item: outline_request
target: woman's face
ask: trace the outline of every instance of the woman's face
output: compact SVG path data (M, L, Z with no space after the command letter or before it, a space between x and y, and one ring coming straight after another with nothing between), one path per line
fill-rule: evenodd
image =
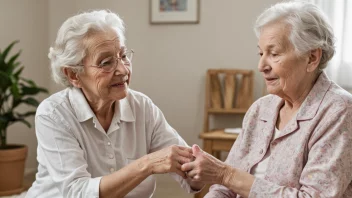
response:
M281 97L299 95L304 89L308 79L307 72L308 57L299 57L295 52L294 47L289 40L288 36L290 33L290 28L286 27L281 23L276 23L265 26L262 30L259 39L258 46L260 58L258 65L259 72L262 72L266 83L268 93L277 95Z
M87 54L83 61L84 67L84 71L78 75L80 87L87 98L90 102L105 101L113 101L122 99L127 96L127 91L131 74L132 64L126 65L118 59L118 64L115 70L106 73L102 68L96 67L99 65L113 64L116 59L123 57L127 49L121 43L115 31L111 30L106 32L97 32L90 35L84 42L87 50Z

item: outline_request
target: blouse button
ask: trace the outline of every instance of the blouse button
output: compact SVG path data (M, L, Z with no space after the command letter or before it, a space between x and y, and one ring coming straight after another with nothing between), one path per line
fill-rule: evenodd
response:
M109 154L109 158L112 159L113 159L114 156L111 154Z
M106 144L110 146L111 144L111 142L109 142Z
M261 155L263 153L263 149L261 149L260 152Z
M114 168L110 168L110 172L112 173L116 170Z

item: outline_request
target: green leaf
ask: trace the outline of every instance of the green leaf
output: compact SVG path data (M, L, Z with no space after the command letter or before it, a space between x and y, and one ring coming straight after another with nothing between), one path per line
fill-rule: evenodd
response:
M17 79L19 79L19 76L22 72L24 68L24 66L20 67L14 74L14 77ZM19 65L19 64L18 63L18 65Z
M24 99L21 101L24 102L26 104L36 107L39 105L39 102L35 99L31 97Z
M34 81L23 78L19 78L31 86L36 87L37 87L37 86Z
M13 99L12 104L12 109L15 109L20 103L21 105L22 100L20 99L23 97L17 99Z
M36 111L29 111L25 113L18 113L17 112L16 117L21 119L25 118L29 116L35 115Z
M0 88L3 93L9 88L10 88L11 84L12 84L11 81L10 77L5 72L1 71L0 72Z
M12 96L13 94L14 99L22 98L21 97L21 96L19 92L19 87L18 89L17 84L12 84L11 89L10 89Z
M13 70L20 64L16 64L15 62L17 58L18 58L21 53L21 51L19 51L19 52L15 54L15 55L11 57L9 61L7 62L8 68L7 66L6 73L8 74L12 74Z
M2 58L2 61L5 61L7 56L9 52L15 44L19 42L18 40L17 40L13 42L3 51L4 52L0 54L1 59L0 57L1 60Z
M21 122L26 125L30 128L31 126L31 124L27 121L24 119L18 119L17 121Z
M0 50L0 128L1 134L0 147L6 147L6 135L7 134L3 135L2 131L6 131L9 125L17 122L21 122L27 126L31 128L31 125L25 118L29 116L35 115L36 109L19 113L15 111L19 105L24 104L35 107L39 106L39 102L33 96L37 94L43 92L48 93L47 89L37 86L34 81L27 79L23 78L21 75L23 71L24 67L19 60L21 55L21 50L13 55L12 55L11 51L13 47L18 41L14 41L4 50Z
M47 90L46 89L37 87L29 87L25 86L22 84L23 87L21 89L21 93L24 95L35 95L41 92L45 92L46 94Z
M8 119L10 118L4 115L0 115L0 123L2 123L1 125L5 124L4 123L7 123L11 120Z
M19 118L23 118L37 114L36 113L36 111L28 111L30 112L22 113L18 113L15 115Z

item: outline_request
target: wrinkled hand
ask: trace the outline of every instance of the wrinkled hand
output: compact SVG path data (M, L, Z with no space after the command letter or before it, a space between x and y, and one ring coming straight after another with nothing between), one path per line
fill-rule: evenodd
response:
M147 155L146 156L149 169L150 172L151 170L151 174L160 174L174 172L182 177L186 179L187 178L185 174L181 169L181 165L185 163L191 162L194 158L192 154L192 150L191 148L174 145L168 147Z
M205 184L222 184L223 182L224 176L228 166L223 162L217 159L211 155L201 150L198 145L193 145L192 148L193 155L195 158L195 160L191 162L183 164L181 168L182 171L187 172L187 176L193 181L201 182Z

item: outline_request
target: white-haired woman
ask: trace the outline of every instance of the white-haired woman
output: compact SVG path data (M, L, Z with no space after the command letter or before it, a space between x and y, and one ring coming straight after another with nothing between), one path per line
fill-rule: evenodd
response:
M195 161L182 165L182 170L190 172L186 174L194 180L217 185L213 185L206 197L211 198L231 197L282 198L305 197L347 197L352 197L352 96L333 82L329 80L323 70L334 53L334 46L332 29L319 9L310 3L292 1L279 3L264 11L257 19L255 29L257 35L259 39L258 46L260 58L258 67L264 78L270 95L261 98L252 105L245 116L243 124L243 131L239 136L224 163L201 151L197 145L193 146L193 154L197 157Z
M53 95L42 102L38 108L35 119L36 131L38 141L37 158L39 164L36 179L26 196L35 198L44 197L129 197L134 198L151 197L155 188L155 180L152 174L170 173L189 192L202 187L199 183L190 181L180 169L182 164L193 159L191 150L180 136L167 122L162 113L147 96L128 88L132 71L131 64L133 51L127 49L125 42L123 21L114 13L102 10L79 14L66 20L58 31L56 42L50 49L49 55L53 77L55 81L68 87Z

